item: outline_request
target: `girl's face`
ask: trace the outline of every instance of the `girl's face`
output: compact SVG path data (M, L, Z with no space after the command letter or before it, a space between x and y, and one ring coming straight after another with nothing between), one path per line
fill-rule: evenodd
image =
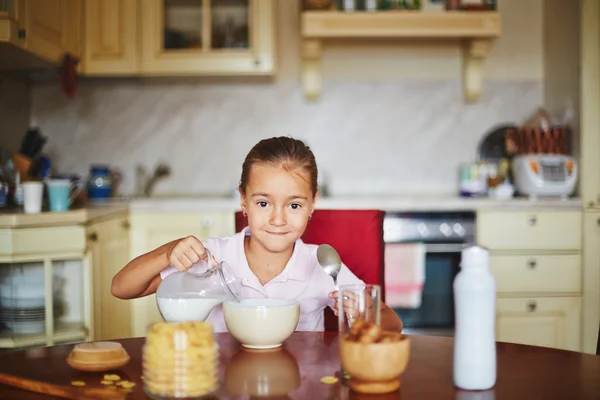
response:
M273 252L281 252L289 250L297 239L304 233L310 216L314 209L314 204L317 196L313 197L310 183L310 174L305 170L300 168L289 171L281 167L267 164L254 164L251 169L245 193L241 193L241 207L247 214L249 227L252 233L252 240L256 240L266 249Z

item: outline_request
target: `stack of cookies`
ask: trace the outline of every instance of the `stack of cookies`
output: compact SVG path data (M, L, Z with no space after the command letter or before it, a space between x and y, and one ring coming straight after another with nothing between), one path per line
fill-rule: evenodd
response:
M212 326L203 322L166 323L162 322L151 325L143 349L143 373L144 387L148 394L154 397L178 398L183 397L198 397L214 393L218 387L218 375L219 371L218 360L218 346L214 340Z

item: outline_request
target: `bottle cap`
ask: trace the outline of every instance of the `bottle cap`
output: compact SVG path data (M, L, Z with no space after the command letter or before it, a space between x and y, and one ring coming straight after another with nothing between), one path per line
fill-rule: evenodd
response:
M461 255L461 268L480 267L489 267L489 252L487 248L480 246L475 245L471 245L463 249Z

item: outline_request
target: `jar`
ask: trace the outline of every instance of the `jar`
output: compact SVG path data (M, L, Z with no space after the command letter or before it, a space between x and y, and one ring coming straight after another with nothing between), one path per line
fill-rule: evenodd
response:
M164 320L168 322L199 321L204 321L213 309L227 300L237 300L241 287L241 280L235 276L226 262L217 263L207 249L210 266L204 262L206 270L200 273L190 269L186 272L174 272L165 277L157 288L156 297L158 308Z
M112 195L112 180L110 168L104 165L92 165L90 169L90 175L87 186L88 194L88 198L91 200L104 200L109 199Z
M161 322L150 325L142 352L142 375L145 393L153 399L197 399L206 397L216 392L219 385L219 348L214 338L212 325L204 322L198 322L172 323Z

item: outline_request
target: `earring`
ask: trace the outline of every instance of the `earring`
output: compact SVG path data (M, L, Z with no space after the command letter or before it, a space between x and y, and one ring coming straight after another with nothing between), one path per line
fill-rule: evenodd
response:
M309 215L308 219L309 221L312 217L312 213L311 215Z
M247 217L247 215L246 211L243 211L243 216L246 217Z

